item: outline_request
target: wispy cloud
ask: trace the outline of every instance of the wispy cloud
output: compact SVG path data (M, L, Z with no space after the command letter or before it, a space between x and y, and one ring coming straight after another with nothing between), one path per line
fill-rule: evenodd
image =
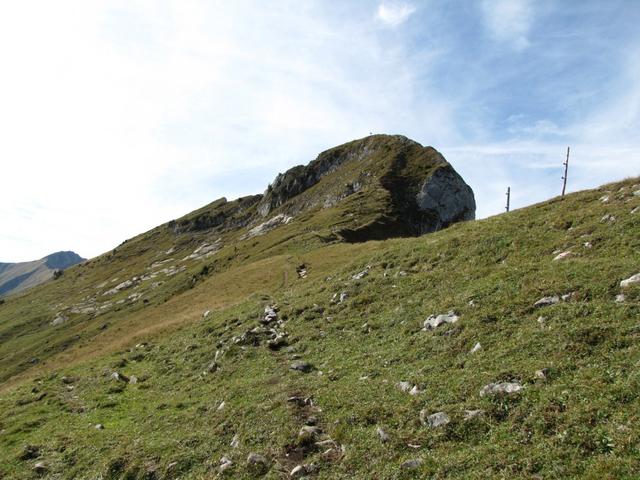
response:
M517 50L525 49L530 44L528 36L533 17L533 10L530 0L483 0L482 5L482 12L485 25L489 32L495 40L507 43L513 48Z
M398 26L408 20L409 18L416 10L414 5L404 2L399 2L384 2L379 5L377 11L377 18L385 24L394 27Z

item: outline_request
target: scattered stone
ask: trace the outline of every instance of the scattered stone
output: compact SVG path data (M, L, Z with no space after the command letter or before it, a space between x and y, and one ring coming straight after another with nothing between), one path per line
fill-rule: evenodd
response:
M417 385L414 385L412 389L409 392L410 395L414 396L418 395L422 393L422 390L419 389Z
M477 410L465 410L463 420L468 421L478 418L483 417L485 413L485 411L480 409L475 409Z
M43 462L37 462L33 467L34 472L37 474L41 475L45 474L48 470L48 469L47 465Z
M376 433L382 442L385 443L389 441L390 439L389 435L380 427L377 427L376 432Z
M640 190L635 190L633 193L634 196L640 196Z
M97 424L93 427L98 430L102 430L104 429L104 425L100 424Z
M503 382L499 383L491 383L483 387L480 391L480 397L489 396L494 396L506 394L511 394L516 393L523 389L523 386L516 382Z
M248 233L242 236L241 239L245 239L254 237L262 235L279 226L279 225L286 224L290 223L293 217L280 213L267 221L249 230Z
M605 203L609 202L610 197L608 196L610 195L605 195L599 198L600 202Z
M559 296L555 295L554 296L550 296L544 297L535 302L533 306L539 308L548 306L559 303L561 301L560 300Z
M590 241L589 243L588 241L584 243L583 242L583 246L586 248L591 249L593 245L592 245Z
M138 279L137 277L133 277L132 279L124 280L126 281L122 282L111 289L106 291L101 295L105 296L109 295L113 295L121 291L132 287Z
M231 448L235 449L238 448L240 442L238 434L234 434L234 435L230 444Z
M222 401L217 408L217 411L222 411L225 407L226 403L223 401Z
M400 465L401 469L406 470L415 470L419 469L422 464L423 463L421 459L410 459L405 461Z
M317 468L315 464L311 463L312 464L297 465L299 466L294 467L290 473L291 478L299 478L307 474L311 474L317 471Z
M312 364L311 364L307 362L302 361L298 362L295 362L290 365L290 369L302 372L303 373L307 373L311 372L314 368Z
M548 368L544 368L540 370L538 370L535 372L535 376L537 379L546 380L548 377L550 371Z
M57 314L57 315L51 323L52 326L56 326L60 325L64 323L68 320L68 317L64 315L60 314Z
M219 473L223 473L227 471L233 467L233 461L224 455L220 460L219 463L218 471Z
M137 376L132 375L129 379L129 384L136 384L138 383L138 379Z
M630 286L636 284L640 283L640 273L639 273L632 276L627 279L621 281L620 283L620 287L625 288Z
M26 445L21 453L18 458L21 460L29 460L37 458L40 454L40 447L32 445Z
M547 319L547 318L543 316L539 316L537 319L537 321L540 325L544 325L544 324Z
M404 392L409 392L413 387L414 386L410 383L405 381L401 381L396 384L396 387L400 390Z
M209 373L215 373L219 368L219 364L215 360L211 362L210 362L206 370Z
M348 294L345 292L344 292L340 293L340 294L338 303L342 303L348 298Z
M570 257L573 256L572 252L570 251L565 251L560 253L553 258L553 261L557 261L565 259Z
M565 302L567 302L571 300L576 296L576 292L570 292L565 294L564 293L561 297L561 300Z
M249 453L248 457L246 462L249 469L257 473L262 474L266 473L269 468L269 463L265 457L259 454L255 453Z
M211 311L210 310L206 310L203 314L203 319L206 319L211 313ZM223 458L225 458L224 456Z
M624 303L626 299L626 297L625 295L621 293L616 296L615 301L617 303Z
M459 320L459 316L456 315L453 311L449 311L449 312L445 314L441 314L436 316L432 315L424 322L423 327L423 331L426 331L434 329L441 325L446 323L451 324L455 323Z
M636 213L640 212L640 206L633 208L630 213L632 214L636 214Z
M369 269L370 271L371 267L370 265L367 265L364 270L361 271L353 275L352 278L354 280L359 280L365 277L369 274Z
M475 353L481 350L481 344L478 342L477 342L470 351L471 354Z
M608 223L613 223L616 221L616 217L613 215L609 214L605 214L601 219L601 223L610 222Z
M69 385L74 383L79 380L75 377L70 377L65 376L61 377L62 384Z
M424 410L421 413L421 419L427 419L422 422L427 425L431 428L437 428L446 425L450 423L450 419L448 415L444 412L437 412L433 414L429 415L425 417L426 413Z
M118 372L114 372L111 374L111 378L114 380L119 381L126 383L128 383L130 379L126 376Z
M307 277L308 272L305 264L302 264L295 268L298 275L298 277L303 279Z
M297 438L297 443L300 445L308 445L314 443L317 439L321 432L321 430L319 427L310 425L304 425L299 432Z
M277 308L278 307L270 306L266 306L264 310L264 316L262 320L261 319L261 323L265 324L269 324L274 322L278 319Z
M212 256L216 254L222 247L221 243L221 239L217 239L213 244L210 244L205 242L193 251L193 253L187 256L182 259L183 261L190 260L198 260Z

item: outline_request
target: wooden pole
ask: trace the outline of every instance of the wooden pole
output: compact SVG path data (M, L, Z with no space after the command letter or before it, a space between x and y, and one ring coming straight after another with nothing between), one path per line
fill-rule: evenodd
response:
M562 177L563 181L563 185L562 192L561 196L564 197L565 195L567 180L568 169L569 159L570 147L567 147L567 152L566 161L563 163L564 167L564 176Z
M506 194L507 198L506 208L506 212L509 212L510 210L510 187L508 187L507 190Z

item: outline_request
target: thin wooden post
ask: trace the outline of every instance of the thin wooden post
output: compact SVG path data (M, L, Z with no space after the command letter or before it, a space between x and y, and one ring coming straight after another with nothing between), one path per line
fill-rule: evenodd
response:
M564 167L564 176L562 177L563 181L563 185L562 192L561 196L564 197L565 195L567 180L568 169L569 159L570 147L567 147L567 152L566 161L563 163Z
M510 210L510 187L508 187L507 190L506 194L507 198L506 207L506 212L509 212Z

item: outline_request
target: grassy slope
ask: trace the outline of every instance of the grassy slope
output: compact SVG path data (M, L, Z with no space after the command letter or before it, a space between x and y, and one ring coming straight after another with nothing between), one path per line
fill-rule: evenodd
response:
M460 224L426 237L351 245L302 243L292 255L257 255L241 269L207 277L163 305L132 306L120 320L116 312L110 320L124 329L175 321L184 328L160 336L144 330L127 345L112 331L114 354L101 349L102 341L79 340L90 354L71 348L42 365L39 376L5 391L0 398L0 478L33 478L33 463L44 460L54 478L214 478L219 457L229 455L235 462L230 478L253 478L243 463L249 451L262 453L273 463L265 478L284 478L295 464L312 462L320 467L317 478L633 478L640 469L638 413L640 409L640 288L626 288L626 303L615 303L620 281L640 271L640 213L629 213L640 204L636 179L559 199L482 221ZM265 304L278 303L291 346L275 352L263 346L235 346L230 339L255 326ZM316 415L325 436L335 440L335 447L300 452L294 448L298 431L307 415ZM516 379L526 386L520 394L496 400L478 396L483 384ZM426 316L450 310L460 314L460 322L425 333L419 329ZM420 424L419 411L447 412L452 420L448 426L432 430ZM574 292L570 301L537 310L531 307L541 296ZM313 364L317 370L306 375L287 368L296 356ZM402 379L419 385L425 392L414 397L394 387ZM108 377L113 370L142 379L138 384L125 386ZM286 398L295 394L313 398L315 407L295 408ZM398 466L410 457L424 460L418 472L404 472ZM464 409L485 409L485 417L468 422L461 419ZM216 373L203 373L219 349L226 351ZM20 460L26 444L39 447L38 459ZM293 268L303 261L309 268L309 278L297 280ZM576 256L553 263L554 251L570 249ZM375 432L379 425L390 435L389 443L381 443ZM370 264L370 274L358 282L350 277ZM329 301L335 292L350 294L342 305ZM549 368L547 380L536 379L535 370ZM213 315L202 321L202 310L217 306ZM71 388L60 380L63 375L76 377ZM228 446L236 433L241 443L236 450ZM616 222L601 222L606 213L615 215ZM477 341L483 345L479 353L468 353ZM599 200L605 190L611 192L608 203ZM143 348L133 346L143 340L150 344Z

